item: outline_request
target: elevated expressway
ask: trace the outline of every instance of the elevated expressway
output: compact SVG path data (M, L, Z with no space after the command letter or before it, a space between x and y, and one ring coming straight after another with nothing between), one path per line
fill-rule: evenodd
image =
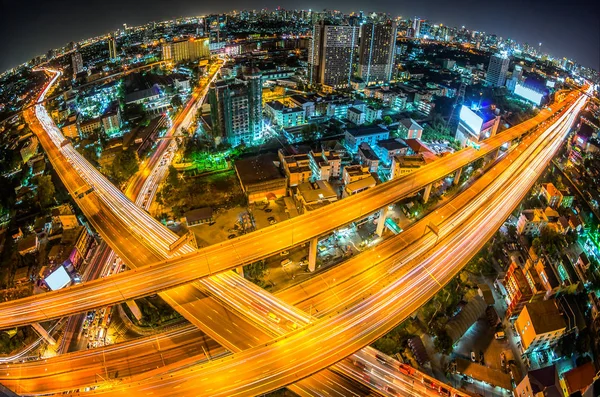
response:
M466 206L473 209L448 218L440 226L440 240L428 233L419 244L422 250L404 261L396 253L382 260L368 278L368 282L357 296L349 299L342 295L337 285L333 289L339 303L320 320L311 322L304 329L290 333L267 344L203 364L176 370L152 379L130 383L92 392L101 395L120 395L133 392L141 394L156 393L163 395L257 395L287 385L337 362L381 336L426 301L457 273L470 257L475 254L498 228L531 187L557 150L584 101L580 100L575 108L554 124L532 144L523 149L518 159L510 159L513 163L504 169L500 178L502 185L486 189Z
M494 152L505 143L521 137L573 102L575 95L571 95L562 102L553 104L550 110L543 109L532 119L490 138L481 144L480 150L468 148L443 158L408 175L388 182L320 209L229 241L165 260L161 260L177 237L128 200L106 180L99 177L89 182L79 176L82 170L91 173L89 164L78 163L74 170L71 162L65 161L61 154L78 161L81 156L68 144L63 146L60 137L51 142L41 134L41 141L57 171L84 211L93 225L103 233L104 238L121 258L131 258L139 264L138 269L30 298L0 304L0 329L56 318L162 291L263 258L302 242L311 241L341 226L365 216L427 186L479 158ZM39 116L46 129L52 130L53 126L37 107ZM35 130L36 121L31 113L27 118ZM89 185L95 186L92 192L81 196L80 192L89 191Z
M71 193L78 201L84 212L89 216L96 213L106 218L100 222L92 216L89 221L103 234L115 237L106 239L112 247L116 241L121 241L123 246L135 241L136 233L132 233L124 239L120 239L117 232L111 235L112 231L110 227L118 224L121 219L128 219L125 211L133 209L128 201L101 175L75 152L71 150L70 145L64 143L64 137L59 133L44 109L41 105L35 108L35 117L28 113L28 120L38 135L43 139L42 143L47 150L52 161L56 162L57 170ZM137 196L136 204L140 206L148 206L160 182L168 170L168 165L174 153L175 140L161 140L160 144L142 171L140 177L130 184L127 192L132 196ZM196 284L188 284L179 287L176 291L170 291L160 294L164 299L193 323L205 329L205 324L197 322L195 314L201 309L210 309L216 319L225 318L231 321L235 325L236 314L229 312L213 300L202 295ZM125 262L134 269L147 263L149 257L162 255L162 259L169 256L164 247L176 240L177 236L168 231L161 234L163 226L158 224L155 240L163 242L162 252L157 249L144 251L147 239L142 239L142 244L138 244L131 249L116 249L119 256L124 258ZM84 372L80 378L73 375L73 369L69 366L70 370L68 376L63 371L59 379L54 379L45 385L53 388L64 387L69 382L60 382L67 379L76 380L73 384L84 384L89 381L91 372L88 367L82 367ZM189 122L194 113L189 104L169 130L167 137L176 134L178 127ZM204 303L199 302L199 307L191 310L181 310L179 296L186 298L193 295L196 299L206 298ZM249 335L238 330L234 343L228 343L230 348L248 347L242 341L259 339L256 335ZM29 387L25 382L19 382L19 391L32 391L36 387ZM207 83L200 96L195 92L195 103L199 104L206 93ZM119 200L123 201L125 210L118 214L120 204ZM189 252L193 251L191 246L183 245L183 250ZM92 192L85 186L85 182L94 187ZM59 74L55 74L49 86L55 81ZM97 204L99 208L91 207L90 202ZM147 217L146 213L138 210L137 212ZM64 371L64 365L55 367ZM122 371L121 376L127 375L128 371ZM245 328L252 328L251 324L245 324ZM81 176L82 181L72 182ZM136 222L135 218L129 217L129 221ZM216 69L212 74L212 78L216 77ZM203 280L208 286L211 280ZM115 196L118 200L108 200ZM69 164L74 168L68 171ZM135 217L136 211L130 211ZM54 142L47 142L49 137ZM23 378L19 369L19 377ZM345 383L338 379L339 384ZM79 192L89 192L83 195ZM94 192L99 192L96 198ZM239 323L245 323L240 318ZM205 317L207 312L202 312ZM60 146L60 152L56 151Z
M324 285L320 282L310 283L305 286L301 286L301 288L292 288L287 292L288 298L295 296L299 298L302 294L297 293L300 292L306 293L308 287L311 286ZM220 292L217 291L217 294L222 294L226 297L228 292L235 291L235 286L227 285L227 281L231 282L231 280L221 280L224 286L224 290ZM239 302L239 298L236 294L232 295L230 294L226 299L234 308L236 305L236 298ZM297 318L292 318L290 321L289 317L285 320L289 323L291 321L296 321L301 324L305 316L301 313L297 313ZM324 304L316 304L311 301L311 304L315 304L315 311L321 310L321 313L327 313L327 308L322 306ZM436 215L432 214L433 217L437 216L439 220L444 220L444 213L447 215L446 219L450 219L447 217L453 213L451 212L446 213L441 210L440 209L440 213ZM252 307L247 307L242 309L240 313L247 313L252 312ZM260 324L262 319L264 323L264 317L259 316L253 320ZM273 323L264 324L266 329L273 328ZM494 180L494 176L488 175L488 183ZM253 297L250 297L250 300L244 300L248 306L250 304L247 302L252 302ZM413 236L422 234L422 229L419 229L417 234L413 233ZM469 202L470 198L463 198L463 203ZM279 314L282 318L286 318L286 314L284 312L283 314ZM452 202L453 205L447 207L454 207L458 204L456 202ZM355 291L359 290L354 285L351 289ZM403 232L403 237L405 240L408 236ZM328 300L323 300L325 307L327 304ZM292 303L301 303L297 299L297 302L289 302ZM305 298L303 298L305 303L307 302ZM322 276L320 279L316 281L321 281ZM349 270L345 266L344 269ZM334 282L337 278L333 278ZM263 303L268 304L268 301ZM355 262L360 263L359 260ZM509 160L505 160L506 163ZM325 280L325 284L329 284L326 282ZM470 192L465 192L466 194ZM381 253L381 251L376 253ZM229 277L224 277L226 279ZM224 299L223 297L220 299ZM438 222L433 221L436 223ZM472 190L474 189L469 189ZM426 220L429 221L431 220ZM224 276L226 275L221 275ZM334 276L337 277L339 276Z

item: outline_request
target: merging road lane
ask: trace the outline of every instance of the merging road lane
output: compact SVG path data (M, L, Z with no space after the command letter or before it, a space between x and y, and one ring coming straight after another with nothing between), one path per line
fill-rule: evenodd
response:
M528 191L560 145L576 114L571 112L566 119L556 124L554 136L547 136L530 149L526 162L519 165L518 172L511 168L504 172L502 177L506 182L502 189L486 190L482 195L473 215L454 224L444 224L441 228L441 236L439 244L433 236L426 236L427 244L432 247L426 256L419 256L406 263L399 263L390 257L387 271L378 274L379 282L377 286L364 292L361 299L340 306L337 311L299 331L291 333L268 344L206 364L172 372L166 377L93 392L94 394L111 395L132 392L140 393L159 392L163 395L256 395L284 386L333 364L381 336L426 301L457 273L497 229Z
M144 266L143 268L38 296L0 304L0 328L26 324L56 318L164 290L259 259L280 251L293 245L326 233L354 220L358 219L424 187L480 157L493 152L504 143L518 138L542 123L574 100L574 94L564 101L553 105L551 110L542 110L538 116L485 141L479 151L469 148L443 158L404 177L393 180L315 211L220 244L215 245L178 257ZM131 257L137 249L135 244L146 245L145 249L139 248L140 252L147 251L148 245L155 250L165 251L165 240L156 242L166 234L152 221L147 225L131 225L127 221L124 230L118 231L114 243L128 251ZM115 214L130 220L135 209L127 206L127 208L111 207ZM113 192L111 188L104 185L104 181L97 181L106 191L103 195ZM85 196L80 201L93 199L94 193ZM149 256L143 263L153 263ZM134 240L144 236L141 244ZM81 179L79 183L86 187L87 183ZM133 238L125 237L129 231Z

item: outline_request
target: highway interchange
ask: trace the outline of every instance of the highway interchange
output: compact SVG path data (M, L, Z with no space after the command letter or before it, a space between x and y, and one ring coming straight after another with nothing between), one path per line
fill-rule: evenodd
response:
M285 323L288 328L283 330L279 325L275 326L274 323L265 322L265 315L252 316L251 321L257 324L262 324L263 328L268 332L272 333L281 333L283 334L289 332L294 329L296 325L288 325L291 324L302 324L303 321L307 323L311 322L311 319L308 318L306 314L301 313L297 311L295 313L293 307L289 308L283 308L279 306L272 308L279 313L283 310L284 316L287 312L285 311L289 310L288 317L291 317L293 319L287 319ZM246 313L250 313L253 311L248 309L248 307L239 307L239 296L234 296L233 300L231 295L235 288L231 288L232 286L227 284L232 282L230 275L220 275L222 276L211 277L210 280L216 279L220 277L219 281L220 281L225 288L221 289L211 289L210 283L208 286L204 285L204 289L208 288L208 293L214 295L219 295L219 301L223 302L224 301L229 303L233 311L238 311L242 316ZM475 153L475 156L490 153L498 146L497 142L488 144L486 143L489 147L483 147L486 145L482 145L482 153ZM421 189L425 184L421 183L418 187L414 187L414 179L411 185L405 183L400 185L400 187L404 187L405 191L413 189ZM533 124L528 126L522 126L523 130L519 131L513 131L514 135L506 135L514 138L519 136L523 134L523 132L528 130L532 128ZM264 297L264 294L257 292L252 292L252 296L250 297L248 302L255 301L260 301L261 297ZM295 241L302 241L307 240L301 233L300 236L302 237L298 237L298 232L294 237L293 229L292 225L292 240L295 237ZM99 186L104 182L100 179L96 179L94 186ZM239 290L246 292L248 292L252 290L247 286L245 286ZM140 231L138 230L131 233L139 237ZM447 167L456 167L455 163L451 162ZM260 236L260 233L253 233L262 239L266 236ZM124 216L123 211L120 212L115 210L115 213L120 213L120 216ZM117 227L115 236L118 236L119 231ZM207 389L206 392L211 395L212 391ZM164 251L164 243L161 248L162 254ZM218 262L211 261L212 265L218 264ZM361 208L360 214L364 215L363 209ZM327 225L326 228L335 228L335 227ZM320 313L327 313L326 308ZM503 141L512 140L505 137L501 138L507 140ZM294 334L301 334L305 332L303 331L301 332L297 332ZM318 283L316 282L310 285L316 285L317 287ZM107 187L106 191L110 191L110 187ZM234 282L239 282L239 280L235 280L235 275L234 277ZM317 307L321 306L315 306L315 311L318 311ZM272 252L277 252L278 249L272 250ZM143 257L142 262L148 259ZM183 260L183 258L178 258L175 260ZM270 300L265 303L268 304L272 302ZM108 303L115 303L113 300ZM438 179L441 174L438 174L437 180ZM220 284L216 283L214 284L218 286ZM459 168L459 167L452 169L455 170ZM234 266L228 265L229 268ZM146 189L142 189L142 191L146 191ZM164 234L160 237L164 238ZM320 279L316 279L312 281L316 281ZM349 303L345 299L344 302ZM285 318L282 314L281 318ZM290 331L289 327L293 327ZM162 234L159 231L158 235ZM242 261L242 263L248 263L243 261ZM403 235L403 238L407 237ZM299 238L304 240L298 240ZM335 310L334 308L329 310ZM122 299L116 300L121 301ZM385 198L388 200L390 198ZM244 242L247 244L249 242ZM131 273L130 271L126 273ZM499 143L501 140L498 140ZM446 171L448 168L445 168ZM545 115L546 117L549 115ZM101 212L100 210L97 212ZM470 156L473 157L473 155ZM281 230L278 231L281 232ZM135 252L135 246L134 249ZM147 256L150 257L150 255ZM363 264L364 267L364 261Z

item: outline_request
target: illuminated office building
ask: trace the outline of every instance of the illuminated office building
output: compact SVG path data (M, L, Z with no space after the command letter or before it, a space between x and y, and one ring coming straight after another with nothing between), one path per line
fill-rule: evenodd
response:
M397 25L395 21L383 24L368 23L361 26L360 31L359 64L359 75L367 85L388 82L391 78L394 60Z
M322 22L313 26L313 34L312 41L309 47L308 61L309 65L309 80L311 84L318 84L335 88L344 88L349 86L351 77L353 73L353 63L355 60L356 47L358 43L359 27L355 26L341 25L328 25Z
M489 84L494 86L501 87L505 85L506 77L510 60L506 56L499 54L495 54L491 56L487 71L486 80Z
M112 36L108 38L109 56L110 60L115 60L117 57L117 48L116 39Z
M235 147L241 144L251 145L262 136L262 89L261 78L259 74L247 75L245 81L236 79L230 80L221 80L212 84L209 93L209 99L211 110L213 137L216 143L226 142Z
M82 55L78 52L76 52L72 54L71 59L72 63L73 73L74 76L83 71L84 66L83 65Z

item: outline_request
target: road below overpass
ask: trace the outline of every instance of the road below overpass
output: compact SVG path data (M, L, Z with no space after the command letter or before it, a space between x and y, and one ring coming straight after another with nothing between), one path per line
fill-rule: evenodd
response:
M315 307L314 311L323 315L336 309L335 305L340 305L340 296L349 297L349 291L359 292L374 286L368 282L377 279L373 277L371 272L366 271L359 275L364 284L360 285L356 281L359 277L347 277L343 279L344 274L356 274L356 266L360 266L378 259L366 257L357 257L342 267L335 268L336 272L328 272L328 279L323 275L305 285L299 285L281 293L278 297L282 297L292 304L303 304L308 312L308 304ZM495 181L501 167L497 166L476 183L480 187L473 187L439 210L422 221L420 227L411 228L401 235L389 241L387 247L383 244L370 252L359 255L369 254L380 257L389 257L390 253L384 250L398 245L399 241L392 241L401 239L406 247L414 247L411 243L421 235L426 224L430 222L441 223L446 219L450 219L453 212L458 208L472 201L475 193L481 191L481 187ZM239 296L225 298L228 292L236 290L225 284L225 288L218 294L224 294L221 299L234 303L239 300ZM268 307L279 316L286 319L284 324L289 324L290 319L273 307ZM245 313L251 312L253 308L242 307L240 312ZM314 292L312 297L308 296L310 286ZM299 313L300 318L296 318L295 321L301 322L303 314ZM510 157L503 162L513 162ZM261 317L253 320L260 323ZM413 241L408 234L412 233ZM270 302L263 302L267 306ZM352 285L347 284L352 280ZM326 299L324 295L330 295ZM265 327L269 329L269 323ZM333 282L339 281L337 285Z
M111 395L130 392L143 393L158 392L164 395L180 395L256 395L281 387L333 364L381 336L426 301L456 274L498 228L531 187L560 145L575 116L573 111L550 128L552 135L547 134L522 151L527 154L523 161L507 168L501 175L505 182L501 189L486 189L472 204L474 212L465 219L448 219L440 228L440 239L427 234L421 243L429 247L427 254L414 257L407 262L399 262L395 255L384 261L385 265L371 275L377 282L375 286L361 292L361 296L351 302L342 297L336 311L300 330L286 335L268 344L206 364L171 372L167 379L134 382L108 390L98 390L92 394Z
M326 233L340 226L369 214L437 180L482 156L493 152L504 143L519 138L526 132L536 128L557 111L573 101L569 99L553 106L552 111L543 110L533 119L503 132L483 142L479 151L469 148L443 158L404 177L396 179L304 215L220 244L210 246L193 253L145 266L139 269L31 298L0 304L0 329L63 316L87 310L94 307L103 306L164 290L265 257L296 244ZM143 264L151 263L155 255L141 254L148 251L142 245L150 245L153 250L165 249L164 241L154 244L159 239L155 224L132 226L124 221L93 222L97 213L92 211L88 216L92 217L91 223L107 231L106 240L115 244L118 256L139 258ZM111 208L119 217L126 216L130 220L132 208ZM88 194L79 200L81 205L84 200L93 200L93 194ZM141 238L144 230L148 232L148 236ZM102 203L94 203L98 208Z

